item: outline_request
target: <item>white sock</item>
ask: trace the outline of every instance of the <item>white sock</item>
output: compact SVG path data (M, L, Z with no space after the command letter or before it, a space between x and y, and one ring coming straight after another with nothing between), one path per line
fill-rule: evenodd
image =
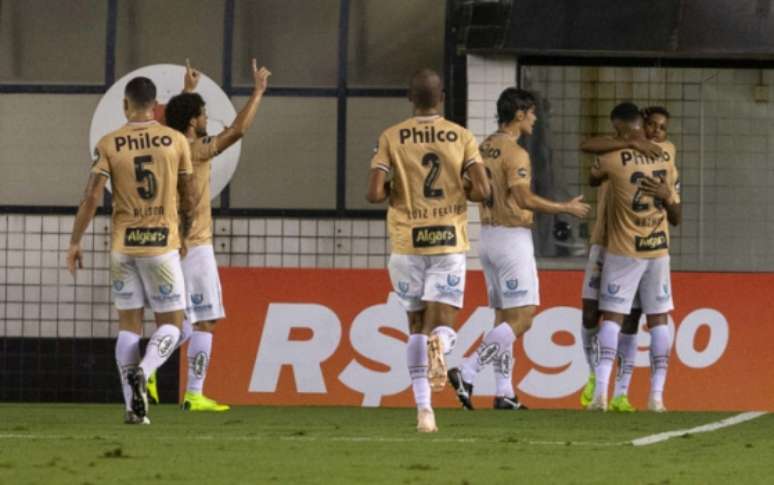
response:
M447 355L455 348L457 339L457 335L455 330L449 326L444 325L436 327L432 332L432 335L436 335L438 336L443 348L444 354Z
M186 318L183 322L181 329L181 335L177 345L177 348L181 347L184 344L190 339L194 331L193 326L190 321Z
M140 335L130 331L120 330L117 337L115 352L115 356L125 403L127 410L131 410L131 403L132 391L127 379L128 370L135 369L140 362Z
M497 357L494 363L495 380L496 388L496 397L504 397L513 398L515 394L512 383L512 371L514 364L513 353L512 351L513 341L510 346L503 350ZM514 335L514 343L516 337Z
M211 353L213 333L208 332L198 331L194 331L191 337L187 352L188 364L188 372L187 391L198 393L202 392L209 362Z
M660 325L650 329L651 341L650 349L651 371L651 397L660 400L662 399L667 373L668 363L671 345L669 330L667 325Z
M412 387L417 408L422 408L431 409L431 393L429 381L427 376L429 363L428 358L428 351L427 347L428 337L422 334L410 334L407 346L407 364L412 383Z
M620 332L620 326L612 321L604 320L600 326L599 331L597 336L599 348L599 361L595 370L595 377L596 381L594 399L601 397L606 399L608 394L608 388L609 380L615 358L617 352L618 340L618 335Z
M151 337L144 356L139 366L144 372L146 379L162 365L166 362L176 348L181 332L175 325L169 324L161 324Z
M637 334L628 334L620 333L618 339L618 355L619 359L618 366L618 372L615 384L614 396L628 395L628 390L632 377L634 369L637 350Z
M598 359L598 347L596 339L599 330L598 326L590 329L582 326L581 331L581 338L585 357L588 364L590 373L594 372L595 365Z
M475 353L464 359L460 367L464 382L473 383L476 376L487 364L497 362L503 352L509 352L512 356L512 347L516 337L508 323L504 322L496 326L491 330L485 334L481 344ZM508 372L507 380L510 380L510 372ZM512 394L506 397L512 397Z

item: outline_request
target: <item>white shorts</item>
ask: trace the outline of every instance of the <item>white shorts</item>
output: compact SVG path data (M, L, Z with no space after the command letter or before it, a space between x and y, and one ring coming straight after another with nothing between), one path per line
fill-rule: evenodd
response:
M444 303L461 309L463 304L466 270L466 255L462 253L424 256L420 255L392 254L389 261L388 268L393 288L405 309L410 312L423 310L427 301Z
M479 249L479 255L486 282L489 302L489 306L496 309L507 309L540 304L539 293L539 283L531 230L527 228L482 225Z
M592 245L589 252L589 257L585 269L582 292L582 299L587 300L592 300L597 301L599 298L599 293L601 282L601 277L605 259L606 251L605 247L597 245ZM637 309L641 308L639 293L637 293L632 304L632 308Z
M182 268L185 281L186 292L188 296L186 312L190 323L219 320L225 317L225 313L222 298L222 292L214 250L212 245L199 245L188 248L188 253L182 260Z
M112 293L115 305L118 310L127 310L143 308L147 303L155 313L161 313L184 310L186 303L184 280L178 251L174 250L158 256L130 256L116 252L111 252L111 273Z
M643 312L648 315L667 313L673 309L670 272L670 259L668 255L654 259L644 259L628 257L607 253L602 273L599 308L603 310L623 314L630 314L635 295L639 295Z

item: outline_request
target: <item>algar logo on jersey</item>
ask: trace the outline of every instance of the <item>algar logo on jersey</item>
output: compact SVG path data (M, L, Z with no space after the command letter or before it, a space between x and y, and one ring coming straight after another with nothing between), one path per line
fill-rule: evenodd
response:
M418 248L429 247L448 246L453 247L457 245L456 226L427 226L427 227L412 228L412 238L414 247Z

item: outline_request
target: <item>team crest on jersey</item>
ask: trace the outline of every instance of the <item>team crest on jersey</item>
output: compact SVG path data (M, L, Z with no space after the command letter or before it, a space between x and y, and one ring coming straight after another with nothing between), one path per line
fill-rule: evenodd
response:
M194 305L200 305L203 301L203 296L202 292L197 294L191 294L191 300Z
M450 275L452 274L448 275L447 276L447 284L452 287L456 286L460 283L461 279L462 278L456 275Z
M608 284L607 290L610 295L616 295L620 290L620 285L610 284Z
M124 282L121 280L114 280L112 285L115 291L119 292L123 289L124 285Z

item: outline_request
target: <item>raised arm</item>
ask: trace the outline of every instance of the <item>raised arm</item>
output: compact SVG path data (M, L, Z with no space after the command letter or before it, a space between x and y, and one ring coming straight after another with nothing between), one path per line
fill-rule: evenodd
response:
M94 215L102 200L105 186L109 177L99 174L91 173L88 180L86 188L74 221L67 257L67 266L71 274L75 275L76 270L83 267L82 260L81 239L86 230L93 219Z
M255 58L252 61L252 70L254 82L254 88L252 93L246 104L238 114L231 126L224 129L221 133L217 135L215 141L219 152L223 151L235 143L242 138L253 122L263 95L268 86L268 79L272 72L262 66L259 70Z
M618 150L631 149L637 150L653 158L661 158L663 150L660 146L653 143L644 138L633 138L627 139L615 138L608 136L597 136L584 140L580 145L580 150L586 153L598 155Z

